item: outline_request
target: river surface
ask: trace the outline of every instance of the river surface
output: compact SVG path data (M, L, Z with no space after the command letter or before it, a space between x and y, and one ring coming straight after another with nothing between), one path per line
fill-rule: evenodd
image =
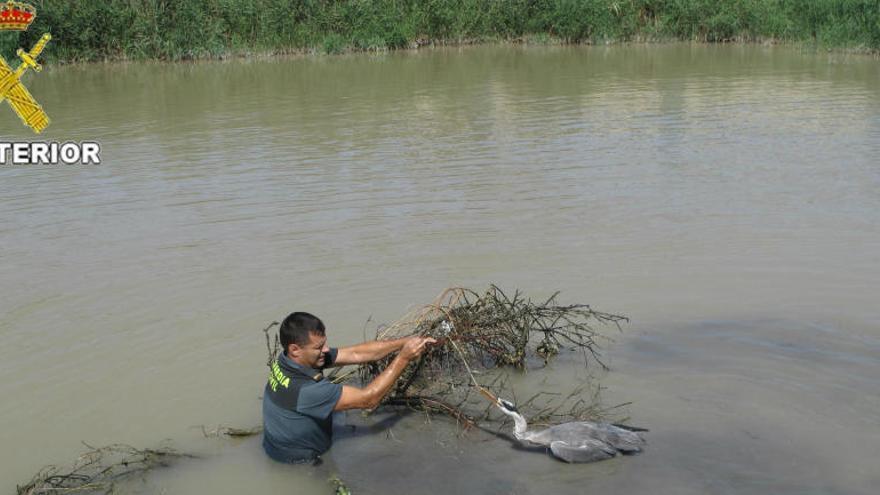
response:
M8 491L46 464L70 464L85 446L122 442L152 448L167 438L176 448L204 456L148 477L135 488L148 493L329 493L328 475L339 474L356 494L419 493L614 493L873 494L880 485L880 64L874 58L799 51L783 47L662 45L599 47L474 47L369 55L176 64L55 66L24 81L54 121L40 139L100 141L101 166L2 166L0 174L0 478ZM365 322L388 323L452 285L482 289L492 282L539 299L561 289L560 300L632 317L603 354L612 371L601 377L607 404L627 402L632 423L650 428L644 454L591 465L567 465L479 431L460 435L453 423L416 414L340 418L359 425L356 434L339 439L319 469L278 466L263 455L258 439L204 439L197 425L258 425L266 367L262 327L296 309L322 316L334 346L360 342ZM577 360L563 356L548 372L561 390L582 379ZM0 106L0 139L34 139L5 104Z

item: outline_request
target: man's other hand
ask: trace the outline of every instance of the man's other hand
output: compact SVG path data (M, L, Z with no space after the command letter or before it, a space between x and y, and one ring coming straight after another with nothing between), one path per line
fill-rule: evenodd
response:
M437 343L436 339L429 337L423 337L413 336L406 341L400 352L400 356L409 361L417 359L424 351L427 344Z

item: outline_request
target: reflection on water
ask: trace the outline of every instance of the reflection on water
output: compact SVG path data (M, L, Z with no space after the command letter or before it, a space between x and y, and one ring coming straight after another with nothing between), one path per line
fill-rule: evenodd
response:
M633 420L652 429L646 454L586 467L567 466L480 432L458 437L453 426L410 415L378 433L340 440L328 459L357 493L458 491L466 493L579 493L584 485L636 492L866 493L880 481L870 468L880 433L876 419L880 322L874 309L880 265L880 65L873 59L757 47L672 45L651 47L483 47L363 56L192 64L101 65L53 69L27 83L54 120L45 139L100 140L103 164L96 167L0 167L0 275L4 296L0 301L0 416L9 427L1 430L0 479L23 481L42 464L74 458L83 439L91 444L123 442L146 446L171 437L180 448L209 451L211 461L154 480L172 492L197 486L227 493L302 485L323 490L323 476L284 469L262 457L258 441L204 442L193 424L257 424L264 371L260 327L294 309L308 309L328 321L331 342L344 345L360 340L366 317L388 322L451 285L521 287L537 299L561 288L563 302L584 302L634 318L607 353L615 371L605 377L611 400L632 401ZM31 139L12 117L0 120L1 139ZM553 382L572 383L578 375L558 366Z

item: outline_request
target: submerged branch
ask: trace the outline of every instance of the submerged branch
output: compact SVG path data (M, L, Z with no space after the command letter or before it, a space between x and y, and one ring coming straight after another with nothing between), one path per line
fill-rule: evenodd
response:
M263 429L262 425L246 428L229 427L220 425L213 429L209 429L203 425L198 426L201 430L204 437L209 438L220 437L224 436L238 438L254 436L262 433Z
M124 444L115 444L102 447L95 447L85 444L89 450L82 454L69 469L64 470L55 466L45 466L25 486L17 486L17 495L42 495L71 493L88 494L111 494L116 492L116 483L137 474L157 468L170 466L175 461L184 458L193 458L197 456L178 452L170 448L148 449L140 449Z
M484 387L496 396L515 398L515 391L505 378L509 372L521 372L546 365L565 349L582 351L586 367L592 361L603 370L609 369L600 358L599 340L611 340L597 329L612 326L620 332L620 324L629 320L624 316L596 311L586 304L560 305L556 302L558 292L542 302L534 302L516 290L511 296L493 284L483 295L464 288L448 288L432 303L416 310L377 332L377 338L394 338L409 335L431 336L439 340L417 363L406 370L383 405L414 407L444 413L470 428L482 420L491 420L494 410L475 392ZM599 406L599 388L582 385L567 394L541 391L520 406L521 410L539 424L584 419L598 419L611 410ZM378 362L363 364L357 370L358 377L363 384L378 376L390 361L389 357Z

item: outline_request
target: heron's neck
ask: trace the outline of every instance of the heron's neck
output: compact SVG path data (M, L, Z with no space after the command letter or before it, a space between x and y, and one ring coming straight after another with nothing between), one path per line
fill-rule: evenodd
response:
M525 419L522 415L515 413L510 414L514 421L514 436L519 440L526 440L527 423Z

